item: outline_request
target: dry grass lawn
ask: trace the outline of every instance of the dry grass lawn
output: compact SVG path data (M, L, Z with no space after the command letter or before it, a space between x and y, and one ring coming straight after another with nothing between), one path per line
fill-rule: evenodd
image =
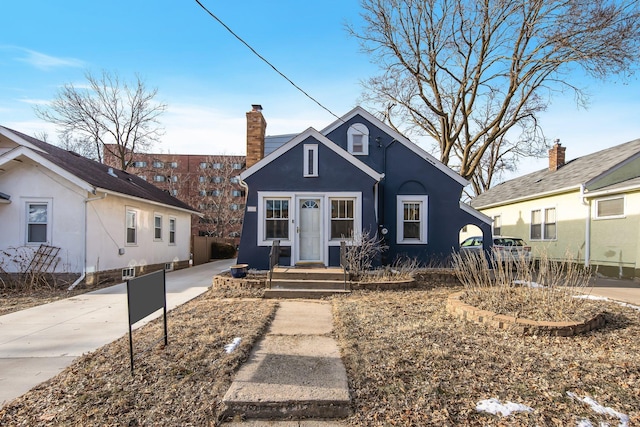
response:
M589 397L630 417L630 426L640 425L640 353L637 346L640 333L640 312L611 303L599 302L606 312L607 324L604 329L575 337L524 337L459 320L448 314L445 308L446 297L458 288L392 292L359 292L333 300L335 333L341 347L354 403L354 412L345 424L356 426L575 426L587 418L596 426L601 420L618 426L617 418L596 414L586 405L568 397L567 392ZM211 291L169 313L169 344L165 349L158 341L163 325L157 320L133 333L137 351L152 347L137 358L135 377L129 371L128 337L121 339L79 359L62 373L0 409L0 425L18 426L117 425L218 425L222 398L240 364L248 355L252 344L264 331L273 315L277 302L243 297L242 292ZM504 418L476 411L476 403L489 397L524 404L534 409L533 413L517 413ZM236 337L243 337L240 346L228 355L223 348Z
M598 416L586 405L568 397L566 392L572 392L581 397L589 396L602 405L628 415L631 419L630 425L640 425L640 354L637 349L640 332L640 312L611 303L602 303L608 321L605 328L582 336L570 337L551 337L519 336L454 318L445 309L446 299L452 289L437 289L428 291L365 293L334 300L334 317L355 404L355 413L349 420L349 425L374 426L398 425L409 426L577 426L580 421L590 419L596 427L603 420L614 426L620 421L614 417ZM517 413L504 418L476 411L477 402L491 398L523 404L535 409L530 413Z

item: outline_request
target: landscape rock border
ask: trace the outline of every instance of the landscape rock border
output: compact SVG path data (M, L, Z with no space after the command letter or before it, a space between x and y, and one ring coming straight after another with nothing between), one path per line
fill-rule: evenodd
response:
M493 312L479 309L463 302L461 299L464 295L464 291L451 294L448 298L446 305L448 312L461 319L475 322L475 323L499 329L510 330L525 335L572 336L585 333L603 327L605 323L605 318L604 313L600 313L591 319L583 322L560 322L538 321L497 314Z

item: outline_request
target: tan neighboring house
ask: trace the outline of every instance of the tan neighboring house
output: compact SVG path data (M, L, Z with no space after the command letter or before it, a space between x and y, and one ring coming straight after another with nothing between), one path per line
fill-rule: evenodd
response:
M69 277L76 284L85 281L89 284L105 280L122 280L159 269L171 270L190 266L190 234L191 216L199 213L190 206L137 176L94 161L0 125L0 277L34 270ZM43 259L45 264L35 264L29 260Z
M528 174L499 184L477 197L471 202L472 206L493 219L493 234L521 237L531 244L535 257L545 251L550 258L560 260L569 256L588 266L596 267L599 273L614 277L640 277L640 138L588 155L565 162L565 148L558 143L549 151L549 168Z

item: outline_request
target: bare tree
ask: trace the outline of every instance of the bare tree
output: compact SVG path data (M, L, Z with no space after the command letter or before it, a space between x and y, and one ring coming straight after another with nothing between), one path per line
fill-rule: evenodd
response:
M197 193L192 192L193 206L197 206L204 216L200 221L198 228L210 236L228 239L238 237L245 202L245 191L241 186L237 178L244 167L244 158L239 156L218 155L220 156L208 156L205 161L201 163L197 183Z
M478 1L452 0L361 0L365 25L360 30L349 26L348 31L360 41L363 49L382 70L382 74L366 81L365 100L380 105L381 115L390 122L401 122L408 126L407 131L429 136L436 141L442 162L457 169L463 177L473 182L475 192L479 193L489 188L493 180L492 169L507 165L515 168L520 157L541 155L545 151L546 141L537 123L537 115L545 109L551 96L566 89L573 93L579 105L584 105L586 93L571 79L577 69L592 77L601 78L632 71L640 55L640 18L637 0L492 0ZM505 151L510 160L503 163Z
M37 106L34 111L38 117L59 126L63 137L91 146L92 157L102 162L102 149L110 150L119 161L119 168L126 170L133 157L134 153L147 151L154 142L158 141L163 132L157 119L167 108L166 104L153 102L157 94L157 89L149 89L138 75L133 85L121 81L117 74L104 71L98 78L89 72L85 73L89 87L77 87L72 84L66 84L58 92L54 100L46 107Z

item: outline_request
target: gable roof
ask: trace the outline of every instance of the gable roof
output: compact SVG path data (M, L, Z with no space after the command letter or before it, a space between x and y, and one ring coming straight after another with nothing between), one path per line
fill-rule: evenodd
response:
M359 115L379 128L409 149L423 159L459 183L463 186L467 186L469 182L457 173L417 145L391 127L386 124L364 109L359 106L357 106L321 131L324 136L328 134L357 115Z
M152 184L137 176L121 170L116 169L47 143L14 130L0 126L0 135L4 136L15 142L19 146L0 155L0 159L24 156L44 165L50 169L89 191L93 189L115 193L125 196L141 199L152 203L165 205L194 213L198 213L195 209Z
M291 139L286 143L278 148L269 155L265 157L240 174L240 178L244 180L270 163L306 139L312 137L368 175L377 181L379 181L385 176L371 168L354 156L350 154L318 131L312 128L309 128Z
M596 182L613 173L631 162L640 159L640 138L632 141L603 150L569 161L554 172L546 168L499 184L473 199L470 204L475 208L485 208L530 199L543 197L549 195L578 190L582 187ZM631 175L606 187L598 188L597 192L606 188L626 188L636 177L640 177L640 167L629 171Z

